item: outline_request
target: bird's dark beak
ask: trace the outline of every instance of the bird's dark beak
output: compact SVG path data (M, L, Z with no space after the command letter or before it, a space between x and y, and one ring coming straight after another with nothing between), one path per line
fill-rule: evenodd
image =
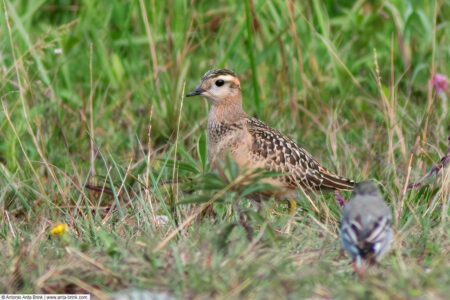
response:
M197 86L195 90L190 92L187 95L186 93L186 97L197 96L195 95L200 95L204 92L206 91L201 88L199 87L201 86Z

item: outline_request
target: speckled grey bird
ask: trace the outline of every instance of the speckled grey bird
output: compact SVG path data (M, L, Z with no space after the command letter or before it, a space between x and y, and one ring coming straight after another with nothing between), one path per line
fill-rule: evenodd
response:
M219 161L225 158L226 153L230 154L232 160L236 162L240 169L259 168L286 174L264 180L279 189L259 193L263 200L273 195L278 200L292 199L298 196L299 188L302 188L305 192L331 190L353 190L354 182L334 174L323 167L303 148L277 130L270 127L259 120L249 116L243 111L241 87L239 79L232 71L225 69L214 69L205 73L196 89L185 96L189 97L199 95L207 99L210 105L208 120L208 156L213 168L219 169Z
M359 268L372 265L380 260L389 250L393 241L394 233L390 223L391 219L390 211L379 190L374 184L368 181L364 181L356 184L351 199L344 207L341 223L340 235L342 247L352 256L353 260L356 264L356 268Z

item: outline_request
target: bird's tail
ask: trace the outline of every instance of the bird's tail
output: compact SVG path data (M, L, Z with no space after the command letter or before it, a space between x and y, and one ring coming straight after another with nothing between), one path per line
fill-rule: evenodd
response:
M354 181L337 175L329 172L328 170L322 168L321 172L323 176L323 180L320 189L339 190L353 190L355 185Z

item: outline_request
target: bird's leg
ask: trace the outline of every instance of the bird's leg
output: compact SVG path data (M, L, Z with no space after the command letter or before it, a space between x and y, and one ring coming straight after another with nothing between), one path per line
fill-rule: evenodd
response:
M364 279L365 276L367 271L368 266L363 261L362 262L360 257L356 257L358 258L354 261L353 260L352 266L356 275L357 275L360 280Z
M246 216L244 212L242 212L241 208L240 208L238 203L235 203L235 208L239 215L239 224L243 227L247 234L247 238L251 243L253 239L253 232L250 226L248 225Z
M297 210L297 202L295 201L296 200L291 198L287 200L289 209L288 210L288 215L290 216L294 216Z
M288 204L288 215L289 217L293 217L295 215L297 208L297 204L295 200L291 198L291 199L286 200ZM291 227L293 220L294 222L293 218L288 218L286 226L284 230L285 233L289 233L291 231Z

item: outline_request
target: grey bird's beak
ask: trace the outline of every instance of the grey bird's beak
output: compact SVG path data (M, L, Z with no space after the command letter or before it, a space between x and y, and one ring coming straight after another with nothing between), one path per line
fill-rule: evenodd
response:
M195 90L190 92L187 95L186 93L186 97L197 96L195 95L200 95L204 92L206 91L201 88L199 87L201 86L197 86Z

